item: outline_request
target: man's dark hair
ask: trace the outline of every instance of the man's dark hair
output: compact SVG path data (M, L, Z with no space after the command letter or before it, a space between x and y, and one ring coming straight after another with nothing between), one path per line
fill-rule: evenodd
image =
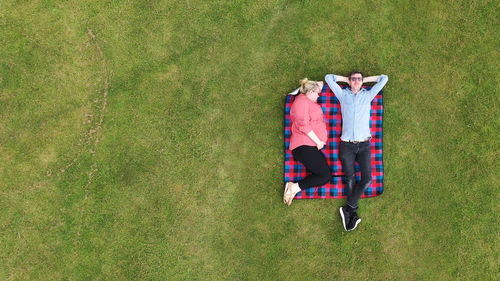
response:
M358 70L353 70L355 71L351 71L349 75L349 81L351 77L353 74L361 74L362 77L364 77L364 76L362 72Z

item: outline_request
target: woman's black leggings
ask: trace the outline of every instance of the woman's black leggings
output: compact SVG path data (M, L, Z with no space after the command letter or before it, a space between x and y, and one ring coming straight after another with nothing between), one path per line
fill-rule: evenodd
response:
M331 178L331 172L328 165L327 161L323 153L314 146L310 146L302 145L292 150L292 153L294 160L301 162L311 174L302 180L298 182L300 189L303 190L312 187L318 187L330 182Z

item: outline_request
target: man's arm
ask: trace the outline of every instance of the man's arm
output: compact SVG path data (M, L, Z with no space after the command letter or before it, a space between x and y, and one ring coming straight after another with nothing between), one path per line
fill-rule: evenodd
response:
M380 77L380 75L378 76L371 76L363 78L363 83L373 83L377 82Z
M370 99L373 99L382 89L386 84L388 81L388 77L385 75L383 74L379 76L372 76L375 77L379 77L377 78L377 82L368 92L368 96L369 94ZM369 78L368 76L367 78Z
M349 83L349 78L347 77L342 76L338 75L335 75L337 80L337 82Z
M328 85L330 88L334 93L339 100L341 98L343 94L343 90L341 88L337 83L337 81L340 82L346 82L346 84L348 80L347 77L339 76L332 74L328 74L325 76L325 80Z

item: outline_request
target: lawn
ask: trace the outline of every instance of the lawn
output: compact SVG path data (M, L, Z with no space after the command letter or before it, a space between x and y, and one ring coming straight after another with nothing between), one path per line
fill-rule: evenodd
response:
M259 1L102 1L0 0L0 280L500 280L499 105L499 3L495 1L404 1L306 1L263 0ZM297 87L300 78L322 80L326 73L346 74L353 69L361 69L368 75L388 74L390 80L384 89L384 195L360 201L359 215L364 219L355 231L347 233L343 229L337 210L345 200L296 200L289 208L283 204L283 114L285 94Z

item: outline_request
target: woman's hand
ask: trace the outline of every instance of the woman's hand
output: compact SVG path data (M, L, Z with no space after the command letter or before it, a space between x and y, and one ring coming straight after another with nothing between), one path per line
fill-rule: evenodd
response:
M312 129L307 135L316 143L316 147L320 150L325 146L325 142L321 141L316 135Z
M319 151L320 150L325 146L325 143L321 141L316 145Z

